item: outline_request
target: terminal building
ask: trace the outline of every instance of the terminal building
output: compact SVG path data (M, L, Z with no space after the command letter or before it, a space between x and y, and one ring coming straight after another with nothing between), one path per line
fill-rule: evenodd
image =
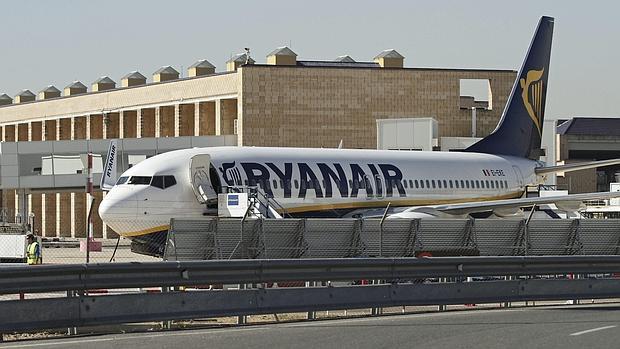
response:
M556 160L557 164L604 160L620 158L620 118L584 117L575 117L569 120L557 120L556 139ZM559 188L567 190L572 193L584 193L610 190L610 184L620 182L620 166L617 165L571 172L557 176L557 184Z
M4 219L29 221L41 235L51 237L84 237L87 210L83 158L88 151L97 154L94 172L101 171L101 157L105 157L108 139L120 139L120 171L143 159L161 152L188 147L228 145L294 147L336 147L342 141L345 148L378 148L378 129L383 120L424 118L432 121L440 138L482 137L490 133L496 126L516 77L515 70L412 68L404 66L404 58L395 50L381 51L373 60L357 61L348 56L341 56L334 60L301 60L289 47L281 47L270 53L263 64L256 62L246 54L234 55L226 64L225 71L216 71L216 66L204 59L190 65L184 78L170 65L153 72L151 83L141 72L131 72L116 81L105 75L88 86L80 81L71 82L61 90L51 85L39 90L24 90L13 96L0 94L0 181ZM483 81L488 90L487 96L479 100L464 93L461 88L468 80ZM103 225L98 217L94 217L95 237L115 237L115 233ZM95 192L96 206L105 193Z

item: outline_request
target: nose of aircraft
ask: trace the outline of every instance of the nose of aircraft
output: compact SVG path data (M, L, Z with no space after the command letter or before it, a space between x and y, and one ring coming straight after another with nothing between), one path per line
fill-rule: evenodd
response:
M125 219L133 217L135 218L137 208L137 204L134 191L131 187L124 186L122 187L115 187L111 190L108 193L100 203L98 211L99 215L104 222L109 225L114 221L120 218Z

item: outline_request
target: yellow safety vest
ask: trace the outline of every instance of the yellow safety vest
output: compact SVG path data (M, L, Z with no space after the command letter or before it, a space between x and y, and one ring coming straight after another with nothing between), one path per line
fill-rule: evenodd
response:
M38 242L36 241L35 241L27 246L27 262L29 265L40 264L42 263L41 253Z

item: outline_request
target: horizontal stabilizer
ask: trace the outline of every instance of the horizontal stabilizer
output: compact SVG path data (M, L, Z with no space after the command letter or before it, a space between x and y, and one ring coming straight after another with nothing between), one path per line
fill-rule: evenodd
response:
M620 165L620 159L611 159L609 160L595 161L589 162L585 162L554 166L540 167L535 169L535 173L539 175L548 173L567 172L588 169L616 165Z

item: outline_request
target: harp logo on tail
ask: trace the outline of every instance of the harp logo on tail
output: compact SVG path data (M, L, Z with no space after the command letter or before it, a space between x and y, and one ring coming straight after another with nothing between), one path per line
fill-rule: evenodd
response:
M522 97L524 105L530 117L533 121L537 128L540 136L542 137L542 132L541 123L543 104L543 81L541 80L544 72L544 68L540 70L529 70L526 75L525 79L523 78L520 79L520 85L522 89Z

